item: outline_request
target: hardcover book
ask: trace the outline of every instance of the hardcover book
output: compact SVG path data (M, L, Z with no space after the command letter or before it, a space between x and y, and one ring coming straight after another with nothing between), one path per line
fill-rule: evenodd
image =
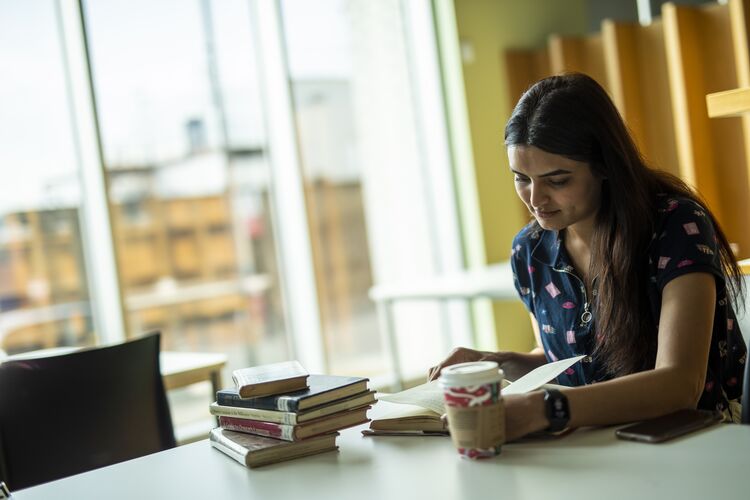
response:
M241 398L247 398L265 396L295 391L307 388L308 373L297 360L239 369L233 371L232 377L238 393Z
M366 434L396 434L400 433L409 434L435 433L444 434L448 433L447 429L441 418L441 414L429 409L410 405L399 405L399 407L377 419L373 420L370 424L370 429L372 432Z
M260 435L288 441L296 441L358 425L370 421L367 417L367 410L371 407L366 407L338 413L296 425L283 424L233 417L219 416L219 423L223 429Z
M365 406L371 406L377 402L373 391L366 392L300 412L287 412L220 405L215 402L210 405L209 409L210 413L216 416L223 416L236 417L285 424L294 425L339 412Z
M279 411L296 412L315 407L334 401L367 391L368 378L311 374L308 379L308 388L289 393L262 397L242 398L236 389L226 389L218 391L216 397L217 404L224 406L234 406Z
M212 446L247 467L257 467L338 449L335 442L338 433L327 434L296 442L278 440L262 436L231 431L215 427L210 433L209 439Z

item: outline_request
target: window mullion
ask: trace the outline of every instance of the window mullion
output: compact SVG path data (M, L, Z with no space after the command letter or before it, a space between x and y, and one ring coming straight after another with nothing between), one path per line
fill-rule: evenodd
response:
M262 0L253 2L254 26L258 39L262 91L266 106L264 110L269 149L271 182L271 205L277 221L278 249L280 256L280 272L293 353L308 370L318 372L326 371L326 366L312 253L303 186L286 56L282 36L279 4L275 1Z
M125 339L126 323L117 267L104 164L91 75L82 4L79 0L58 0L57 5L64 62L66 86L69 97L70 120L82 189L82 199L80 215L82 229L83 251L85 258L93 319L99 342L110 343Z

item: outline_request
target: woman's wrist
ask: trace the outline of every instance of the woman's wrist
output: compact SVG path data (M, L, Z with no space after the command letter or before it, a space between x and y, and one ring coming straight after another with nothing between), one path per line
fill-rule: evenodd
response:
M544 406L544 394L539 390L524 394L510 395L504 398L505 404L506 440L510 442L536 432L542 431L547 428L549 424L545 415Z
M544 396L544 391L533 391L525 395L528 419L528 427L527 434L542 431L548 428L550 423L546 415Z

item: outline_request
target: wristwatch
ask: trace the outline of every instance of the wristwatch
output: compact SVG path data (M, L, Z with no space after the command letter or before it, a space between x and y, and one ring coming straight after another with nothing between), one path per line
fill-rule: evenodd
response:
M546 389L544 391L545 413L550 425L545 430L549 432L558 432L563 430L567 427L570 417L569 407L567 397L559 391L554 389Z

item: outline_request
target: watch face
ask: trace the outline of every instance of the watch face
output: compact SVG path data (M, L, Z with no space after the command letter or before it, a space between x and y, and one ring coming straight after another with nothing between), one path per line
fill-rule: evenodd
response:
M554 414L555 418L565 418L567 413L566 408L566 404L560 399L554 399L552 403L553 409Z
M564 429L567 425L569 421L569 413L567 397L557 390L545 390L546 415L550 424L547 430L549 431L556 432Z

